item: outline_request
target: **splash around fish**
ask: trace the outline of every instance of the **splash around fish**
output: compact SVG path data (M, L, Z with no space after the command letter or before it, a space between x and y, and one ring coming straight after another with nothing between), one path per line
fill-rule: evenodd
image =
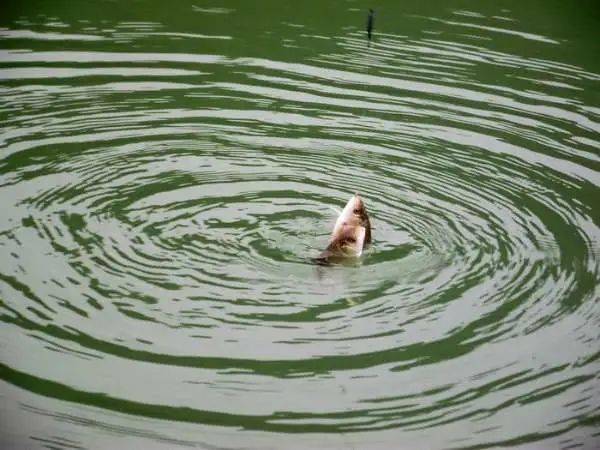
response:
M336 221L327 248L314 260L317 264L326 265L347 261L352 258L357 258L361 256L363 252L371 243L371 226L369 217L364 202L358 194L354 194L348 201Z

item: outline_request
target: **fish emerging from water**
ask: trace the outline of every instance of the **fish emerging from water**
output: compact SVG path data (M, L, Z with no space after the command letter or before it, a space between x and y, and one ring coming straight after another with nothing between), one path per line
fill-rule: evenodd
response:
M371 241L371 227L369 218L364 203L357 193L347 203L337 219L335 224L327 247L315 261L320 264L328 264L332 262L340 262L348 258L355 258L361 256L364 249L370 245Z

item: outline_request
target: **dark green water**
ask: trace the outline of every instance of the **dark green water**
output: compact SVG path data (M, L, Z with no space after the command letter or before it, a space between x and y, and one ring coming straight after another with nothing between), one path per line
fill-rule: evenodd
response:
M1 448L353 448L357 449L594 448L600 447L600 211L600 9L596 2L284 2L33 1L4 3L0 10L0 437ZM338 209L358 190L364 198L375 229L373 246L357 264L319 268L309 263L325 246ZM374 44L366 46L364 27L368 6L376 7Z

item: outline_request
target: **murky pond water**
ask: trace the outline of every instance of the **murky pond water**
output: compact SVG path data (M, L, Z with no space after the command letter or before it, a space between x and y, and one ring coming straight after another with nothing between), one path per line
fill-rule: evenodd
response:
M595 448L600 442L600 307L598 283L600 268L600 109L599 10L592 1L569 6L556 2L381 2L376 5L374 42L368 47L364 30L368 6L359 2L39 2L5 5L0 20L0 358L0 431L5 448L402 448ZM325 246L338 209L357 191L364 197L374 228L372 249L356 264L320 268L310 262Z

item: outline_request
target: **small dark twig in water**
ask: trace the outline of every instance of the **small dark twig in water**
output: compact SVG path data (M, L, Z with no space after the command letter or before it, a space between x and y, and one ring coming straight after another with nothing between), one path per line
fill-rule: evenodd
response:
M375 13L373 9L369 9L369 12L367 22L367 33L368 37L369 45L370 46L372 38L372 33L374 22L374 15Z

